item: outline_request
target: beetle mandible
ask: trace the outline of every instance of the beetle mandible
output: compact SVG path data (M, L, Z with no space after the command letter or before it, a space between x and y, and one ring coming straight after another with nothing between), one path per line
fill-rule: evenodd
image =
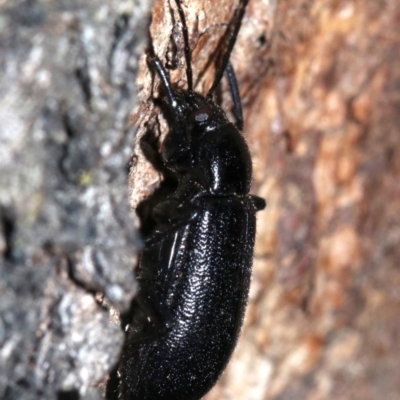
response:
M249 194L252 176L252 165L249 151L242 134L243 120L239 93L233 69L229 62L230 55L235 43L248 0L241 0L224 37L221 61L213 83L206 96L194 92L188 32L180 0L175 0L182 27L186 65L187 90L174 89L163 64L151 49L148 55L148 64L160 78L172 119L171 128L163 142L161 154L165 166L176 177L178 184L176 189L156 205L153 211L156 227L146 242L140 259L138 271L139 290L133 306L133 318L129 327L119 369L120 378L119 391L121 399L142 400L198 400L215 384L227 364L236 344L241 327L248 296L255 236L256 212L265 208L265 200ZM235 124L229 121L222 110L213 100L213 95L224 73L226 73L234 105Z

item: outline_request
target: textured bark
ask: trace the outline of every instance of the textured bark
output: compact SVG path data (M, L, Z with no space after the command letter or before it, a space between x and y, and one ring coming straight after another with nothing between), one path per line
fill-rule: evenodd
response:
M128 165L133 146L133 129L129 122L129 116L136 102L135 81L138 60L147 36L149 2L131 0L115 2L77 0L55 2L28 0L0 2L0 66L1 70L0 107L0 399L97 399L103 396L97 387L106 377L118 359L124 336L118 322L110 320L110 306L116 312L128 309L136 285L132 273L139 243L128 201Z
M253 155L254 167L254 193L266 198L268 206L258 217L258 231L251 296L244 328L237 350L223 377L205 399L400 399L400 344L399 296L400 270L400 175L399 96L400 2L349 0L305 0L271 1L251 0L249 5L232 59L238 78L244 103L245 133ZM205 94L212 80L213 53L237 3L227 0L217 3L202 1L184 1L193 52L197 90ZM155 51L170 67L172 81L185 86L182 40L173 2L156 0L151 29ZM162 135L169 129L151 99L158 96L159 83L142 63L139 79L143 103L136 117L141 135L153 129ZM136 163L131 174L131 183L136 182L131 201L134 205L158 185L159 175L149 168L137 147ZM221 98L226 101L224 88Z

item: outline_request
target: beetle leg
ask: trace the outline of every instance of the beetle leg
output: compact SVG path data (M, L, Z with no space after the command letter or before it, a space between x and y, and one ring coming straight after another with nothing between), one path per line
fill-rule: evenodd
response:
M260 211L264 209L266 207L266 203L265 199L262 198L257 196L251 195L249 196L256 210L256 211Z
M154 244L160 241L167 235L175 232L185 226L196 218L198 214L197 208L192 203L188 203L178 199L168 199L157 205L153 212L153 216L158 223L158 228L153 235L145 240L146 246Z
M154 281L140 280L140 284L139 293L136 299L136 308L134 314L134 318L131 324L129 334L132 342L150 342L157 338L161 337L168 333L171 325L168 321L168 310L160 309L160 305L155 302L154 289Z

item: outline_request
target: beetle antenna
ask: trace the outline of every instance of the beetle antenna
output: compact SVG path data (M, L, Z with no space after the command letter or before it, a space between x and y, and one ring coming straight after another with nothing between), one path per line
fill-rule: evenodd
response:
M170 107L172 111L173 117L179 132L185 132L185 127L182 121L182 116L179 109L177 100L170 81L166 70L159 58L153 53L151 48L151 50L147 52L147 61L150 66L155 70L159 77L162 83L164 89L166 93Z
M175 120L177 121L181 120L178 108L178 104L170 81L167 72L159 58L151 51L147 51L147 61L150 65L157 73L162 83L164 89L168 98L168 102L172 110Z
M147 61L156 72L161 80L162 84L167 96L169 104L172 108L176 108L177 103L175 97L167 72L159 58L155 55L149 52L147 55Z
M184 52L186 64L186 70L188 89L188 94L193 97L193 76L191 62L191 53L189 45L189 38L187 26L185 18L180 0L175 0L177 7L182 26L182 30L184 42Z
M236 119L236 125L240 132L243 128L243 114L240 96L238 85L234 70L231 63L229 61L227 65L225 71L227 76L232 98L234 115Z
M221 63L217 71L215 79L206 97L210 99L218 86L221 80L226 68L230 58L231 53L236 41L238 34L248 1L249 0L240 0L239 6L235 11L235 13L231 23L229 25L226 34L225 32L224 42L226 50L223 55Z

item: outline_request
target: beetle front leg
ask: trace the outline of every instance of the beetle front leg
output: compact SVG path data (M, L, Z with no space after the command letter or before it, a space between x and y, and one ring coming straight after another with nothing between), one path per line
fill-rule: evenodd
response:
M197 218L198 212L197 208L192 204L178 199L167 199L155 207L153 214L154 219L157 221L157 228L153 234L149 238L145 239L146 246L154 244L160 241L167 235L177 231L195 219Z

